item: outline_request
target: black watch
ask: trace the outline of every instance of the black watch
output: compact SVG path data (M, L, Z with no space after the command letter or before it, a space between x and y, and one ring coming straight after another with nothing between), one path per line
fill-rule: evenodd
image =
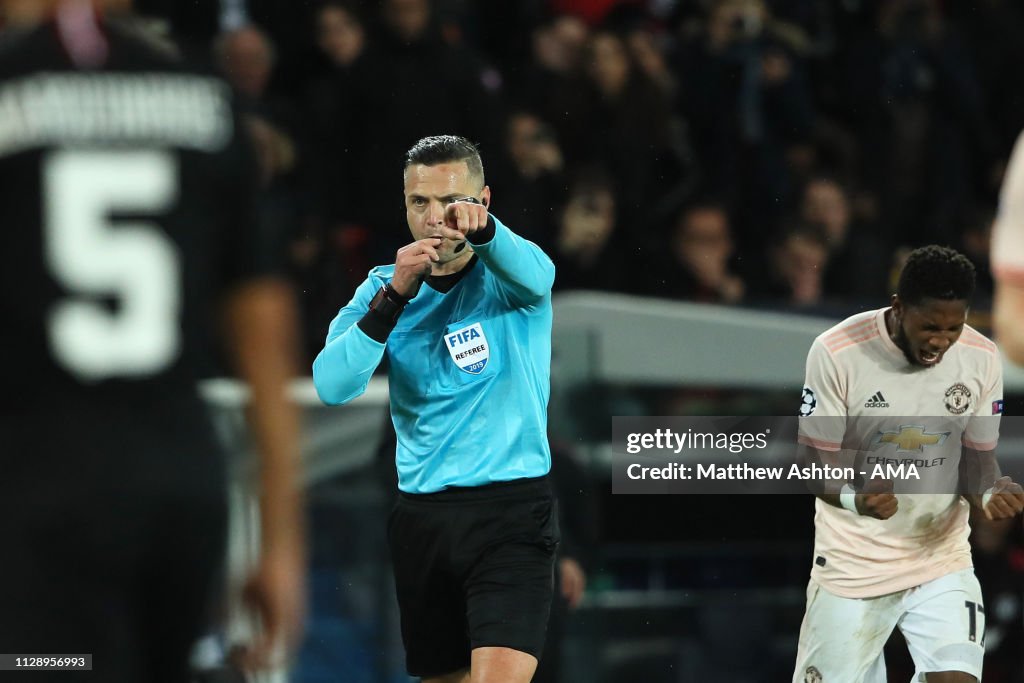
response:
M393 290L389 284L381 288L373 298L369 305L369 310L373 311L391 323L395 323L409 300L403 297Z

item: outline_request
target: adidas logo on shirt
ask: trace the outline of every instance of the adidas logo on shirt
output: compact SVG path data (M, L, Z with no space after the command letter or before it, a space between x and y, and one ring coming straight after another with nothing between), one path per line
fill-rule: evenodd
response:
M880 391L874 394L864 405L865 408L887 408L891 406L885 399Z

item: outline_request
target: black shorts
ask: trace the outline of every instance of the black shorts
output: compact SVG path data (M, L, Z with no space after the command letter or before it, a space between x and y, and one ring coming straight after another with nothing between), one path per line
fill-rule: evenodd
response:
M393 560L407 670L413 676L432 677L469 668L472 649L488 646L508 647L539 658L545 638L553 591L553 570L559 535L556 506L547 477L448 490L433 494L414 495L401 493L389 519L388 534Z
M34 681L109 681L182 682L188 679L188 657L194 641L209 624L210 607L220 580L226 528L226 492L224 460L208 429L171 412L154 427L138 415L120 414L116 421L99 407L90 414L22 421L12 429L16 446L0 453L4 476L0 482L0 537L4 542L0 577L0 652L32 654L93 654L93 671L87 674L65 671L33 672L24 678Z

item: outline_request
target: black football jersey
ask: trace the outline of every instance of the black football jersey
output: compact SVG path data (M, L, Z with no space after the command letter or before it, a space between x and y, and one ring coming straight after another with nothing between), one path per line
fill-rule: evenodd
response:
M210 335L211 311L225 287L273 272L278 264L262 240L254 206L257 181L252 154L226 84L214 77L186 69L168 48L132 25L89 13L57 18L27 31L9 31L0 37L0 352L0 407L14 410L38 407L53 410L67 403L105 399L163 403L195 393L196 364Z

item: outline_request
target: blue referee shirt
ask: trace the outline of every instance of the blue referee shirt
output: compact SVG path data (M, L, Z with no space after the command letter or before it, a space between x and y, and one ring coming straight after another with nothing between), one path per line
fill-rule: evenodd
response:
M371 298L394 276L394 265L374 268L330 326L325 347L313 363L313 377L320 399L331 405L343 404L362 394L385 352L388 356L391 412L397 435L396 458L400 490L410 493L433 493L452 486L470 486L546 475L551 466L547 434L547 407L550 390L551 291L555 266L537 245L518 236L491 215L488 227L469 237L477 258L450 291L443 293L424 283L383 343L372 338L357 324L367 313Z

